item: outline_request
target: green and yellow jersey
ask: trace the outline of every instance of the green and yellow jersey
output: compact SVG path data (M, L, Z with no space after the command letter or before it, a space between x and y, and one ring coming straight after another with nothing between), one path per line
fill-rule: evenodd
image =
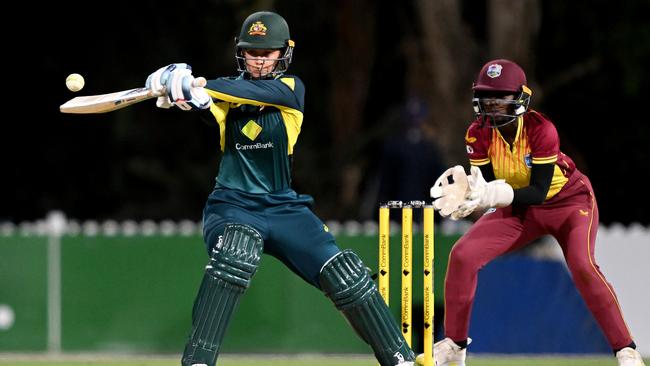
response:
M208 81L205 89L214 101L209 110L220 128L220 146L223 153L216 182L216 188L233 189L255 194L281 192L291 188L291 157L300 132L303 119L305 90L302 81L294 76L285 75L276 79L268 80L250 80L239 78L221 78Z

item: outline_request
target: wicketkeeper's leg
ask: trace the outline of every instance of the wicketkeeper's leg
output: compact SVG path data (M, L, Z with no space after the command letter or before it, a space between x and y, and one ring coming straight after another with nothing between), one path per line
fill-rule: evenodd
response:
M387 305L381 297L360 258L350 250L346 250L337 254L326 263L321 272L320 277L321 288L343 314L362 339L371 346L377 359L382 366L393 366L408 361L415 361L415 356L405 340Z
M227 326L242 295L249 286L252 278L256 271L263 249L263 240L259 233L250 226L239 224L228 224L225 228L221 245L217 245L213 251L199 290L194 306L192 317L192 329L182 357L182 365L186 366L204 364L210 366L215 365L218 354Z

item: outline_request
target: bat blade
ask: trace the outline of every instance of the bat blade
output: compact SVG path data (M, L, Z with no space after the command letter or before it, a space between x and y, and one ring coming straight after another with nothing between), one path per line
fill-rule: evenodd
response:
M59 107L62 113L86 114L110 112L156 97L152 91L146 88L137 88L108 94L76 97L68 101Z
M75 97L60 106L60 112L65 113L81 114L104 113L117 110L146 100L158 97L158 95L146 88L136 88L134 89L126 90L107 94L88 96ZM192 82L192 87L205 87L208 81L203 77L197 77Z

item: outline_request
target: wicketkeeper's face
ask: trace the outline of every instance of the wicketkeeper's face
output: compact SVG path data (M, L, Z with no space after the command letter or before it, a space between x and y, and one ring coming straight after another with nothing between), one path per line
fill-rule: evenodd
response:
M275 67L281 54L281 50L265 49L247 49L242 52L246 62L247 70L253 78L263 78L274 70Z
M515 96L511 94L495 94L491 95L485 95L479 98L480 103L482 104L483 108L487 113L492 114L511 114L510 111Z

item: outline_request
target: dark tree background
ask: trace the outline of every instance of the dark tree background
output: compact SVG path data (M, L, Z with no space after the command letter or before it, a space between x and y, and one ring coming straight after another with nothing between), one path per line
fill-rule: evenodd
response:
M592 180L600 205L602 222L650 223L644 173L649 157L646 139L650 138L646 108L648 102L650 45L649 1L637 0L613 3L602 1L410 0L384 5L368 0L350 1L129 1L117 0L112 2L48 3L7 13L28 19L29 33L17 28L6 30L4 72L11 83L4 88L6 113L2 123L2 194L0 198L0 221L39 220L55 208L76 219L199 219L205 199L213 186L219 163L218 129L204 124L193 114L156 109L153 101L104 115L62 115L57 107L75 95L64 87L65 76L75 71L86 77L86 86L78 95L99 94L141 86L149 73L171 62L191 63L196 74L211 78L235 73L233 40L243 19L251 12L264 9L276 10L287 19L297 46L291 72L301 77L307 86L306 114L294 161L294 188L317 198L316 212L326 219L368 219L374 216L379 198L411 199L426 196L442 165L467 164L463 141L464 131L471 118L471 83L482 64L492 58L511 58L524 66L533 92L533 107L546 113L557 123L563 149ZM407 165L395 157L413 160Z

